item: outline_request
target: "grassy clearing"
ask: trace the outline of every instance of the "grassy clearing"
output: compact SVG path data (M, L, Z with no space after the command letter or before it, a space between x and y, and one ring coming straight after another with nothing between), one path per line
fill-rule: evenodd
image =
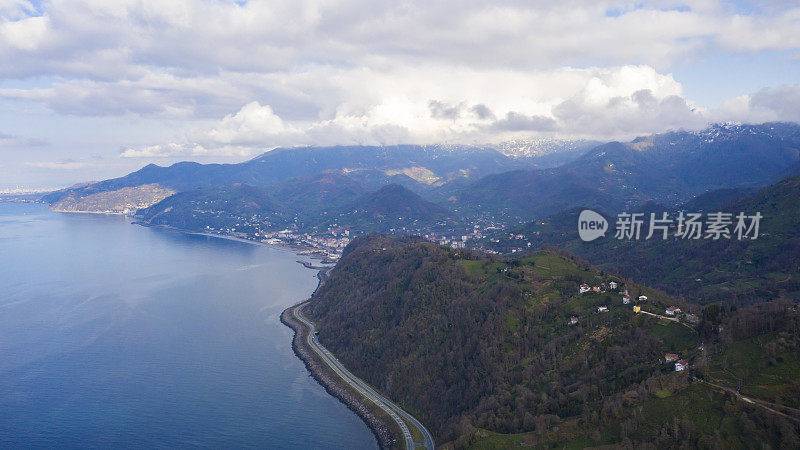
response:
M743 394L771 402L783 404L797 408L800 404L796 399L800 398L800 355L788 351L781 352L770 358L764 358L762 346L777 338L773 333L770 333L734 342L724 354L714 360L709 373L712 379L717 380L722 384L736 386L741 382Z
M659 320L649 331L650 334L660 339L664 342L666 348L672 349L675 351L695 347L699 344L698 336L690 329L680 324L671 321Z
M535 272L546 277L561 277L578 274L586 281L599 280L600 277L589 271L578 267L573 263L558 256L546 253L539 253L522 259L521 263L533 266Z
M469 274L478 277L486 277L492 274L496 274L498 270L503 264L499 262L492 262L488 260L479 260L475 261L471 260L462 260L461 263Z
M722 402L718 399L718 395L706 386L700 384L696 384L682 390L671 394L648 399L643 406L642 413L646 423L657 430L665 423L669 423L675 417L685 414L695 427L706 433L712 434L720 426L725 415L721 407Z

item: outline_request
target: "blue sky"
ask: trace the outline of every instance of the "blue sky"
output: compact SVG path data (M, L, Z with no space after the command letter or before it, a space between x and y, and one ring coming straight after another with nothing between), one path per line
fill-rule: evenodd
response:
M354 144L437 143L489 144L514 139L562 138L621 139L673 129L698 129L717 121L758 122L777 120L800 121L800 5L783 0L722 1L718 0L675 1L569 0L558 2L445 0L438 2L279 0L252 2L212 0L94 0L52 1L0 0L0 187L58 187L77 182L119 176L152 162L163 165L182 160L237 162L279 146Z
M753 54L736 54L714 53L695 60L677 64L672 72L675 78L681 82L686 96L706 106L715 107L721 106L725 101L738 96L755 92L764 87L786 85L797 85L800 81L800 61L789 52L762 52ZM797 118L787 118L793 120Z

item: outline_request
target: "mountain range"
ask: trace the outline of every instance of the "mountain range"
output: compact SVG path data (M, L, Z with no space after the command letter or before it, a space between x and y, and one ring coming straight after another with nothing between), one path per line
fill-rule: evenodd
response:
M788 123L768 123L760 125L715 125L700 132L672 132L639 138L627 143L614 142L591 147L565 146L563 151L542 152L533 156L508 156L488 147L428 146L280 148L239 164L202 164L185 162L166 167L150 165L123 177L57 191L44 196L43 200L66 210L80 210L83 206L103 211L122 210L121 200L137 189L152 193L150 202L144 201L140 191L137 204L146 207L164 199L165 193L184 192L199 188L203 196L210 196L216 187L239 184L267 189L278 205L280 216L297 217L300 223L316 224L327 218L317 217L317 213L342 207L360 195L391 184L397 184L446 209L450 215L464 221L474 221L482 217L508 225L544 217L575 206L587 206L610 211L636 207L650 201L675 207L695 197L716 189L745 189L761 187L800 171L800 126ZM555 155L568 155L566 164L551 168L540 159ZM182 196L169 202L175 208L175 202L192 196ZM104 204L102 194L111 199Z
M701 132L673 132L640 138L627 143L614 142L597 146L572 162L552 169L524 170L487 176L454 194L458 204L474 214L488 212L524 220L542 218L572 206L584 206L610 210L618 210L652 201L671 206L677 206L700 194L720 188L744 188L765 186L791 174L800 173L800 127L796 124L770 123L761 125L715 125Z
M164 167L151 164L126 176L53 192L43 197L46 202L54 203L69 195L76 197L137 186L155 184L176 191L184 191L200 187L238 183L254 186L270 186L295 178L304 178L328 171L337 171L361 182L370 189L391 183L411 185L437 185L464 178L476 178L492 173L498 173L524 165L535 165L531 158L512 159L492 149L476 147L410 146L358 146L279 148L265 153L251 160L236 164L202 164L191 162L183 162Z

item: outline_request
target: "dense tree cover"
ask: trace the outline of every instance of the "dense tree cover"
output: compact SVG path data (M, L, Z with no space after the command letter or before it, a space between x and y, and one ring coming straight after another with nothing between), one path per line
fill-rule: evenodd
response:
M277 230L288 227L309 230L336 226L360 232L383 232L404 227L418 229L440 223L440 227L451 228L457 224L448 209L427 201L408 189L398 184L390 184L370 193L350 177L335 172L325 172L308 178L292 179L272 187L260 187L241 184L206 186L175 194L137 213L138 218L148 224L165 225L188 230L203 230L209 227L217 230L234 229L239 232L252 233L258 230Z
M526 433L537 443L587 442L595 444L629 442L671 443L676 438L697 444L745 443L760 438L779 444L785 433L790 439L796 428L759 411L746 411L753 423L776 423L772 428L759 425L746 435L734 427L717 436L711 426L692 426L682 409L668 409L664 401L698 403L721 424L742 411L736 400L705 385L692 383L690 375L674 373L663 361L664 352L674 352L692 361L692 374L710 377L709 357L713 362L743 338L734 330L747 329L759 334L778 328L796 336L798 330L782 322L769 325L772 315L751 315L749 310L694 311L701 319L697 332L688 326L632 313L630 305L622 306L619 292L578 295L578 284L618 281L633 295L648 294L647 309L663 312L664 305L675 304L691 309L660 292L592 270L581 260L550 249L525 258L510 260L488 258L410 238L368 237L356 239L313 298L310 312L319 323L320 339L352 370L418 416L442 442L450 441L459 448L493 439L493 433ZM733 333L731 340L718 338L721 324L725 333ZM599 305L609 305L609 313L596 313ZM573 315L579 319L579 325L567 325Z
M137 213L137 218L146 223L156 225L165 225L192 231L203 230L207 227L214 229L236 228L238 231L247 232L259 225L281 227L291 222L291 216L265 189L241 184L218 186L206 186L173 195Z
M452 217L453 213L440 205L427 201L408 189L398 184L389 184L374 192L363 195L343 207L333 211L321 223L321 227L336 225L361 232L387 232L391 229L404 227L418 229L422 227L429 227L440 221L443 227L450 229L458 223Z
M532 242L534 248L543 243L558 245L584 257L599 267L625 275L696 303L707 304L717 302L744 304L756 303L781 297L796 298L800 292L800 176L787 178L748 197L728 203L719 203L743 193L727 191L704 196L679 209L689 212L706 211L723 211L732 213L761 214L759 237L754 240L736 238L715 240L705 239L689 240L676 237L674 225L668 239L619 240L613 237L616 214L606 214L611 228L606 237L589 243L580 241L577 235L577 218L581 208L562 211L544 220L529 223L513 231L527 236ZM654 204L647 204L633 211L646 213L644 217L649 221L649 212L656 212L658 218L663 211L670 211L675 218L674 211ZM514 241L507 241L505 245L515 245Z
M668 400L699 402L722 422L743 411L734 399L703 386L691 386L689 376L672 373L662 360L664 352L676 352L697 362L697 374L717 381L718 359L727 354L733 342L779 329L796 337L797 329L792 320L749 309L731 311L715 305L700 313L699 333L677 323L663 324L649 317L637 316L619 303L619 293L577 295L577 286L582 282L593 284L620 279L592 271L584 262L552 249L523 259L499 261L409 238L371 237L355 240L312 302L312 313L319 322L320 339L353 370L419 416L433 430L439 440L452 441L459 446L481 441L481 429L499 433L531 433L544 442L580 441L593 442L671 442L676 438L699 444L744 443L754 439L770 439L778 445L785 434L792 437L793 426L756 410L744 411L750 421L760 424L748 435L729 430L718 436L676 411L661 411L664 392L676 392ZM622 279L631 294L647 293L652 308L676 302L665 295ZM597 314L597 305L610 305L610 312ZM566 325L571 316L580 318L577 326ZM704 351L697 350L700 340L706 341Z
M786 300L777 300L744 308L722 309L709 323L718 323L721 328L718 339L710 341L708 363L701 373L710 380L733 387L744 394L779 405L800 409L800 305ZM707 332L707 325L701 332Z

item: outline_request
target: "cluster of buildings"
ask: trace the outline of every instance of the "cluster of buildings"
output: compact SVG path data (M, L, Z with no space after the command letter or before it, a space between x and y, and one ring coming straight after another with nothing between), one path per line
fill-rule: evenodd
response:
M488 227L484 230L481 225L476 224L469 228L458 230L452 230L448 233L442 233L434 231L430 231L422 235L427 240L443 245L458 249L462 249L468 247L468 241L472 240L472 241L485 238L484 231L492 231L493 227ZM453 233L453 231L461 231L461 233Z
M330 229L325 232L315 233L301 232L297 230L286 229L279 231L268 231L247 229L249 232L241 231L243 227L240 222L233 226L217 229L210 226L205 227L206 233L225 235L243 239L252 240L273 245L282 245L302 248L304 254L312 254L330 261L336 261L341 257L343 249L348 245L351 239L349 230Z
M607 284L602 283L596 286L591 286L585 283L579 286L579 294L590 293L601 293L606 292L606 285L608 290L615 291L619 289L619 284L612 281ZM674 363L674 371L679 372L684 371L688 366L688 362L682 359L677 354L669 353L664 356L667 363ZM680 316L682 312L680 308L676 306L671 306L666 308L665 313L667 316L676 317ZM633 301L626 289L622 291L622 301L623 305L628 305ZM596 310L599 313L604 313L609 311L608 306L598 306ZM637 303L647 302L649 297L641 295L636 298ZM577 316L572 316L568 325L577 325L579 322ZM686 314L686 319L691 322L697 322L697 317L691 314ZM638 314L641 310L641 306L637 304L633 306L633 311Z
M619 284L611 280L608 284L602 282L600 285L592 286L584 283L579 286L579 293L582 294L590 292L597 293L603 293L609 290L615 291L619 288Z
M631 303L631 297L625 292L622 297L622 303L623 305L627 305ZM648 297L644 295L640 295L637 299L637 302L646 302L648 299Z
M607 283L600 283L599 285L591 286L585 283L581 284L579 287L579 294L590 293L604 293L608 291L616 291L619 289L619 285L616 281L611 281ZM597 312L600 313L608 312L609 310L607 306L597 306ZM577 318L575 318L576 322L574 324L571 320L569 325L573 325L577 323Z
M275 232L264 233L262 237L261 242L272 244L306 247L329 260L338 260L341 256L343 249L350 243L349 231L344 231L339 234L335 233L327 234L319 234L303 233L287 229Z
M672 317L679 317L683 320L690 323L695 323L699 322L699 318L695 315L690 313L684 313L679 307L675 306L671 306L665 309L665 315Z
M667 353L665 356L665 361L668 365L674 363L674 370L677 372L684 371L688 366L688 362L682 359L680 359L679 355L671 353Z
M462 249L466 247L466 241L470 238L466 235L458 236L442 236L438 237L429 235L424 235L426 239L444 246L449 246L456 249Z

